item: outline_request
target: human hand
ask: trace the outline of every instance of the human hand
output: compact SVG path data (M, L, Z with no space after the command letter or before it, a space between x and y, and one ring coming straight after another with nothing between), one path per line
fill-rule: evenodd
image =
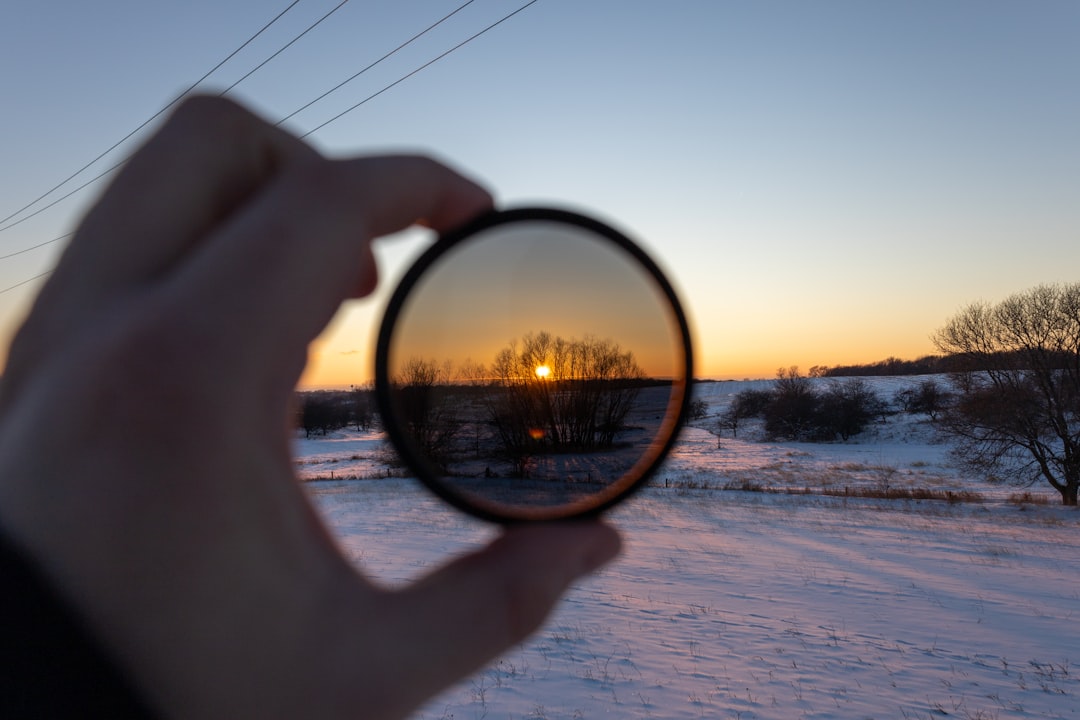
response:
M443 687L469 673L534 630L573 579L598 567L618 553L618 534L598 521L510 528L488 546L397 592L380 589L349 566L296 482L290 455L289 410L308 344L323 328L344 298L368 294L377 282L371 240L420 222L442 232L491 207L487 192L434 161L418 157L374 157L330 162L300 141L223 99L198 98L185 103L127 165L84 220L13 344L0 390L0 527L33 558L158 712L174 717L403 717Z

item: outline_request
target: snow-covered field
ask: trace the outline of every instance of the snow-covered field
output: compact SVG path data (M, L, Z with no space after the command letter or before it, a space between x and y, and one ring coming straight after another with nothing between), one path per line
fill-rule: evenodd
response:
M715 435L715 416L746 383L712 383L699 386L711 416L688 430L650 486L610 514L627 543L621 560L573 588L542 631L483 671L439 696L417 715L430 720L496 718L982 718L1079 718L1080 701L1080 511L1058 507L1056 497L1037 487L1030 490L1050 503L1010 501L1017 488L987 486L957 473L924 418L899 416L844 444L764 443ZM386 476L379 435L344 432L326 439L297 441L298 472L309 478L336 478L307 483L311 495L360 567L388 584L404 583L490 537L495 530L443 505L409 478L341 479ZM846 488L910 487L977 492L979 502L883 500L820 494ZM875 379L875 386L885 398L910 379ZM719 488L743 485L798 493L750 492Z

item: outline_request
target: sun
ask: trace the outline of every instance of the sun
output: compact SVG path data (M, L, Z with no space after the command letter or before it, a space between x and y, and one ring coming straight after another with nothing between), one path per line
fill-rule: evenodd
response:
M547 365L542 364L535 368L535 373L537 377L543 379L549 377L551 373L551 368Z

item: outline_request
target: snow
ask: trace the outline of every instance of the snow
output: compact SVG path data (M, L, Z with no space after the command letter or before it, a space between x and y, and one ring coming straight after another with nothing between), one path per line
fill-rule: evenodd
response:
M609 514L627 543L620 560L572 588L541 631L482 671L442 693L416 715L431 720L495 718L940 718L1080 718L1080 583L1080 558L1076 551L1080 512L1059 506L1041 487L1030 489L1051 503L1009 501L1016 488L985 485L956 471L924 418L897 417L846 444L767 443L714 435L717 414L745 382L702 385L710 416L686 432L649 487ZM305 485L347 552L366 573L391 586L404 583L485 542L497 531L446 506L407 477L309 482ZM298 469L305 477L385 476L379 434L341 433L330 438L297 442ZM820 494L840 488L880 488L885 486L972 490L979 502L887 500ZM747 482L768 493L724 490ZM875 386L888 388L903 380L875 379Z

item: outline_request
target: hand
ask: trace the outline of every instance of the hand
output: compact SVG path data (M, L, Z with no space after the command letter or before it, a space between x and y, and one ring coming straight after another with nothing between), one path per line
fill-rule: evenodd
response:
M186 102L132 159L88 214L13 343L0 391L0 526L38 563L156 710L174 717L402 717L442 688L477 668L536 628L571 581L615 556L620 542L614 530L598 521L513 528L480 551L451 563L408 588L392 592L376 587L348 564L297 484L290 455L290 405L308 345L346 297L367 295L377 282L371 240L421 222L438 231L448 230L491 206L487 192L436 162L420 157L374 157L330 162L300 141L222 99L197 98Z

